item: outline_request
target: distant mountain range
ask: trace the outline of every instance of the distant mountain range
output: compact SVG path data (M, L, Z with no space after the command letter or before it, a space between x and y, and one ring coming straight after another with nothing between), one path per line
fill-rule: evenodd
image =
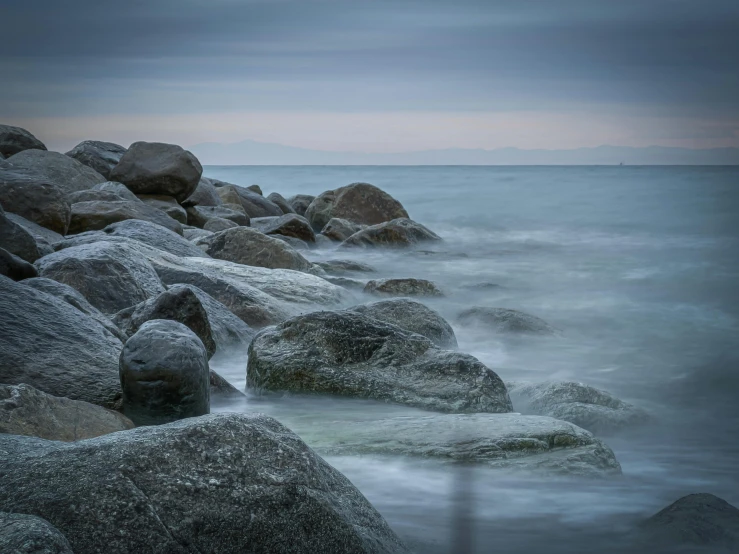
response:
M313 150L276 144L246 140L238 143L203 143L192 146L190 150L206 165L617 165L621 163L628 165L739 165L739 148L692 149L672 147L652 146L641 148L603 145L598 147L558 150L503 148L490 150L478 149L447 149L389 153L336 152Z

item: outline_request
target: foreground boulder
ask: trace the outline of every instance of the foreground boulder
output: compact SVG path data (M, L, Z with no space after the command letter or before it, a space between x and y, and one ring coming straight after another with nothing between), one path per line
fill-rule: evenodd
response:
M65 154L68 156L91 168L108 179L113 169L119 162L126 150L123 146L108 142L88 140L81 143Z
M235 202L234 198L238 198L238 200L247 215L252 218L275 216L280 216L284 214L278 206L262 196L262 195L247 188L212 179L210 180L218 190L219 194L225 203L231 203Z
M330 191L326 191L314 199L306 211L305 216L316 231L322 230L332 218L341 218L356 223L368 225L373 225L401 218L409 218L408 214L401 204L391 196L373 185L366 183L355 183Z
M252 219L251 225L263 233L269 235L278 235L295 238L305 242L311 243L315 242L315 234L310 225L306 219L293 213L284 215L280 217L258 218Z
M366 293L382 296L415 296L438 297L444 296L443 292L432 282L424 279L404 278L399 279L390 279L372 280L367 283L364 289Z
M122 393L122 412L138 425L158 425L186 418L208 414L210 410L210 382L207 352L201 340L188 327L176 321L166 320L154 320L144 323L125 344L121 354L119 367Z
M345 247L407 247L421 243L438 241L442 239L424 226L409 219L396 219L389 222L370 226L365 228L346 239L340 246Z
M268 236L257 230L247 227L238 227L216 233L201 240L206 253L213 258L229 261L246 265L276 269L290 269L302 271L311 270L312 264L294 249L282 241Z
M594 433L611 433L640 426L650 421L650 416L646 411L596 388L577 382L545 382L530 384L516 384L508 386L515 408L522 412L552 417L573 423Z
M95 321L67 303L47 294L0 276L0 374L4 383L14 385L25 383L49 394L80 400L111 408L118 406L121 394L118 376L118 359L122 344Z
M0 552L16 554L74 554L67 540L61 532L44 519L31 515L0 512Z
M154 194L171 196L181 202L186 200L195 190L202 176L202 166L193 154L176 145L152 142L137 142L132 144L110 173L110 180L122 183L136 194Z
M7 125L0 125L0 155L6 157L10 157L22 151L30 149L47 150L46 146L32 134L25 129L18 127Z
M448 349L454 349L458 346L454 331L445 319L437 312L418 302L407 299L392 299L353 307L351 310L384 322L396 325L404 330L419 334L429 339L438 347Z
M14 213L62 235L66 234L70 222L71 208L63 190L48 178L11 169L0 167L0 203L6 211Z
M33 177L44 179L58 186L66 194L77 191L89 189L98 184L108 180L98 172L70 157L60 153L38 150L25 150L7 159L7 163L12 164L13 169Z
M170 217L182 224L187 224L187 214L185 210L173 197L164 195L139 195L138 198L145 204L160 210L162 211Z
M438 349L427 338L405 331L399 327L350 311L340 312L317 312L293 318L259 333L249 347L247 385L257 390L265 390L331 394L378 399L433 410L449 412L511 412L512 408L505 386L497 375L472 356Z
M476 326L488 329L498 333L519 333L548 335L553 334L557 331L542 319L520 311L502 308L486 307L477 307L466 310L459 314L457 321L462 326Z
M187 199L181 202L181 205L186 208L193 206L218 206L223 203L210 179L205 177L201 177L195 190Z
M305 217L305 214L312 201L316 198L314 197L316 196L310 195L299 194L291 197L286 200L290 206L297 214Z
M249 552L306 554L321 553L371 554L408 552L378 513L346 478L315 454L302 440L275 420L264 415L220 414L185 420L162 426L145 427L75 443L61 444L14 436L0 436L0 450L8 454L9 462L0 474L0 503L6 510L36 514L63 529L76 554L99 553L102 545L109 554L162 553L239 554Z
M182 225L163 211L142 202L133 202L122 200L117 201L95 201L79 202L72 205L69 233L73 234L102 229L113 223L133 219L151 222L166 228L182 236Z
M212 219L218 218L232 221L240 226L250 226L250 219L240 206L232 205L221 205L219 206L192 206L187 208L186 212L188 225L203 228Z
M32 264L9 252L3 248L0 248L0 274L15 281L19 281L35 277L38 275L36 268Z
M342 242L350 237L364 228L364 226L344 219L336 218L331 218L321 231L321 234L334 241Z
M296 213L295 211L285 198L278 193L274 192L268 195L267 199L276 205L282 210L284 214L292 214Z
M133 423L120 413L85 402L49 395L26 384L14 385L0 385L0 433L29 436L58 441L74 441L97 437L106 434L133 428Z

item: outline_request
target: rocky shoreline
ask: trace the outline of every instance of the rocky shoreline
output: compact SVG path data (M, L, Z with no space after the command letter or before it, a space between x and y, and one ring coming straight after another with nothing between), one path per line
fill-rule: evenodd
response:
M622 468L606 441L609 435L651 423L650 413L583 383L504 383L494 370L459 349L452 325L422 300L447 294L421 275L398 279L372 279L373 267L343 258L341 253L388 249L421 249L443 238L414 220L396 199L369 183L355 183L333 190L289 197L206 177L193 154L175 145L139 142L128 147L87 140L66 154L51 152L27 130L0 124L0 459L0 551L17 552L403 552L409 551L357 488L319 456L379 454L591 478L618 478ZM291 429L265 415L209 414L212 397L244 395L211 369L209 359L227 352L242 358L250 394L304 394L356 398L421 408L426 415L387 418L369 423L335 421L321 430ZM691 532L675 531L675 519L660 512L634 531L647 542L655 537L678 544L739 544L738 510L709 495L692 495L665 509L684 519ZM479 306L460 313L457 324L494 334L536 334L556 337L561 331L533 315L493 306ZM337 252L334 260L312 261L315 250Z

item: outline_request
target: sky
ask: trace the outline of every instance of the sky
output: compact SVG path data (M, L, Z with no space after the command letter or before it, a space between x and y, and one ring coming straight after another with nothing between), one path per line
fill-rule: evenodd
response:
M172 142L188 146L204 142L235 142L247 139L329 151L396 152L442 148L492 148L507 147L562 149L603 145L710 147L739 146L739 0L203 0L26 0L0 0L4 44L0 58L0 122L26 127L53 148L65 151L84 139L109 140L126 146L137 140Z

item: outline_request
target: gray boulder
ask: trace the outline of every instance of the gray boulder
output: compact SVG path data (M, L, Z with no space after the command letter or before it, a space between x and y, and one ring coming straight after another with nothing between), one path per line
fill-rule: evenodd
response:
M284 214L292 214L296 213L295 211L285 198L278 193L274 192L267 196L267 199L276 205L281 209Z
M97 437L106 434L133 428L133 423L120 413L85 402L62 397L56 397L45 393L25 384L18 385L0 385L0 433L29 436L58 441L74 441Z
M124 185L120 183L111 181L107 181L94 186L92 190L96 190L110 192L118 195L121 199L136 202L140 202L139 198L130 190Z
M324 277L327 281L331 283L349 290L363 291L366 286L367 282L366 280L353 279L348 277L332 276L329 275Z
M69 233L73 234L102 229L113 223L133 219L151 222L166 228L178 234L182 235L182 227L180 223L158 209L141 202L134 202L122 200L115 201L94 201L80 202L73 204L69 229Z
M293 248L297 250L310 250L311 248L309 244L297 238L278 234L270 235L275 238L284 242ZM313 269L315 269L315 264L313 264Z
M68 156L91 168L108 179L112 170L119 162L126 150L123 146L108 142L88 140L80 143L66 154Z
M376 271L376 269L370 265L352 260L346 260L339 259L335 260L328 260L314 263L323 269L328 273L339 275L349 274L358 272L363 273L371 273Z
M7 158L25 150L31 149L46 150L46 146L32 134L25 129L13 126L0 124L0 155Z
M247 227L238 227L216 233L211 236L202 239L207 254L213 258L229 261L246 265L276 269L292 269L302 271L311 270L312 264L299 253L284 242L266 235L255 229Z
M189 226L183 229L183 235L188 241L195 242L200 239L210 236L214 234L214 232ZM220 219L219 217L215 219Z
M64 236L52 230L42 226L19 215L12 213L6 212L7 218L19 225L33 236L39 246L39 250L45 253L51 253L53 250L53 245L58 242L64 240Z
M180 202L185 201L195 190L202 176L202 166L193 154L176 145L152 142L136 142L130 146L110 174L110 180L122 183L136 194L151 194L172 196Z
M389 401L432 410L450 412L511 412L512 408L505 386L497 375L472 356L438 349L425 337L405 331L399 327L350 311L338 312L316 312L292 318L276 326L262 330L254 339L249 347L247 385L258 391L262 390L333 394Z
M207 352L202 342L194 332L180 322L169 320L153 320L145 322L126 342L120 357L120 377L123 394L122 403L122 412L138 425L158 425L186 418L208 414L210 410L210 382Z
M296 238L308 243L315 243L315 234L307 220L299 215L293 213L280 216L281 217L253 218L251 221L251 225L263 233L269 235L280 235L288 237Z
M510 309L489 307L477 307L466 310L459 314L457 321L461 326L476 326L486 328L499 333L553 334L557 331L543 320L539 318L526 313Z
M116 407L121 395L118 373L118 359L122 344L95 321L64 301L25 285L0 276L0 374L4 383L14 385L25 383L50 394L88 402L110 408Z
M61 188L45 177L27 173L4 166L0 166L0 203L6 211L14 213L60 234L66 234L70 222L71 212L70 204Z
M232 220L224 219L219 217L215 217L208 220L203 227L203 230L209 231L215 233L228 229L240 226Z
M193 206L218 206L222 204L222 200L218 194L217 190L209 179L205 177L201 177L195 190L187 199L181 202L181 205L186 208Z
M240 226L250 226L250 219L240 206L232 205L210 206L199 206L194 206L188 207L186 211L187 217L187 223L192 226L203 228L211 219L218 218L232 221ZM232 206L238 209L233 209L228 206Z
M0 247L12 254L28 262L32 263L49 252L48 245L39 244L36 238L28 231L10 218L0 204Z
M407 247L421 243L438 241L442 239L424 226L409 219L396 219L389 222L374 225L365 228L351 236L341 243L340 247Z
M7 159L7 163L12 164L14 170L24 173L31 177L39 178L56 185L66 194L77 191L89 189L98 184L108 180L96 171L72 158L61 153L38 150L25 150Z
M111 314L155 296L164 291L164 287L150 263L136 250L128 245L102 241L89 244L69 247L44 257L37 261L40 276L45 277L70 285L78 291L95 307L104 313Z
M0 512L0 552L11 554L74 554L69 543L61 532L44 519L31 515Z
M316 197L312 195L299 194L291 197L287 199L287 201L294 211L297 214L305 217L305 213L312 202Z
M55 443L11 435L0 437L0 450L9 454L6 471L0 472L0 505L11 511L37 514L64 530L76 554L98 554L102 544L109 554L162 553L239 554L249 552L284 554L333 553L357 554L408 553L379 514L346 478L315 454L300 438L275 420L260 414L251 415L231 413L192 418L161 426L150 426L74 443Z
M401 218L409 218L408 214L401 204L391 196L373 185L366 183L354 183L331 191L327 191L316 197L306 211L305 216L316 231L322 230L332 218L341 218L356 223L368 225L373 225Z
M404 278L398 279L389 279L373 280L369 281L365 287L364 292L371 294L382 296L408 296L439 297L444 296L443 292L432 282L424 279Z
M256 184L255 184L248 186L247 189L261 196L263 196L263 192L260 186Z
M321 231L321 234L334 241L342 242L350 237L364 228L364 226L344 219L336 218L331 218Z
M164 195L139 195L138 198L145 204L160 210L167 214L168 216L182 224L187 224L187 214L185 210L173 197Z
M351 310L384 322L396 325L404 330L424 336L433 342L438 347L448 349L456 349L458 345L454 332L450 325L439 313L416 301L401 298L381 301L353 307Z
M277 216L283 215L283 211L278 206L262 196L262 195L247 188L212 179L210 180L218 190L219 195L225 203L229 203L233 202L234 195L237 197L245 212L251 218Z
M88 190L78 191L67 195L67 199L71 205L82 202L113 202L127 200L118 194L108 190L90 189Z
M15 281L19 281L35 277L38 275L36 268L32 264L9 252L3 248L0 248L0 274Z

